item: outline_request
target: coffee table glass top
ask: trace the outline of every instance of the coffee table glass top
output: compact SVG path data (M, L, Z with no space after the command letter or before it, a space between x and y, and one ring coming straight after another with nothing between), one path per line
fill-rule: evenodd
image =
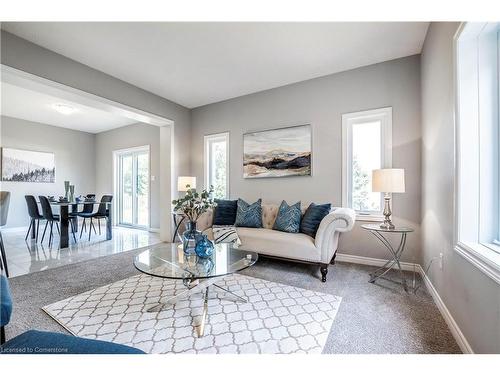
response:
M232 247L232 244L215 244L214 252L210 258L204 259L200 258L195 255L189 256L185 256L183 252L182 244L174 243L165 243L151 247L134 257L134 266L140 271L149 275L159 277L175 279L201 279L222 276L234 273L242 270L254 264L258 258L258 254L255 252L237 249Z

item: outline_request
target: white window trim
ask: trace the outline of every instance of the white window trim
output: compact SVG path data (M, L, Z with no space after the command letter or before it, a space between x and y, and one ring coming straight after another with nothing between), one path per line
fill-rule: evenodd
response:
M466 32L479 34L488 23L462 23L454 36L453 45L454 50L453 59L455 102L455 149L454 166L455 166L454 187L454 250L478 269L497 283L500 284L500 253L491 248L496 244L489 244L487 246L479 242L466 242L460 240L460 208L461 204L460 199L460 177L461 169L460 162L461 158L460 151L460 108L459 61L459 38L467 27Z
M384 108L348 113L342 115L342 207L351 207L350 189L352 172L352 130L351 123L356 121L363 120L371 121L376 120L381 121L382 133L382 168L392 168L392 107L384 107ZM366 212L356 212L356 221L384 221L382 210L380 213ZM383 209L382 203L380 208Z
M219 133L207 135L204 136L204 185L207 190L209 187L209 151L209 147L207 147L208 143L215 140L222 139L226 142L226 177L225 198L229 200L230 194L230 188L229 184L230 178L230 156L229 152L230 138L230 132L222 132L224 133Z

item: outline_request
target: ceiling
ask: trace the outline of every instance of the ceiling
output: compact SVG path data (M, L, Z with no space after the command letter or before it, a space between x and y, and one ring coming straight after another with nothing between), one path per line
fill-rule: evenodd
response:
M428 26L426 22L310 23L220 23L116 22L90 23L26 22L10 23L2 23L2 29L96 69L190 108L212 103L243 95L384 61L420 53Z
M93 133L98 133L138 122L130 119L70 101L61 99L47 94L31 90L7 83L2 82L1 87L1 111L2 115L65 128ZM63 104L68 105L75 110L72 114L66 115L57 112L54 108L54 104Z

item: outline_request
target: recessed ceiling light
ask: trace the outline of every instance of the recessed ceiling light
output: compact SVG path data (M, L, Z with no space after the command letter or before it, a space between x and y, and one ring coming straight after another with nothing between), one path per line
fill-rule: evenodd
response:
M58 112L65 115L69 115L77 111L76 108L66 104L57 103L53 105L53 108Z

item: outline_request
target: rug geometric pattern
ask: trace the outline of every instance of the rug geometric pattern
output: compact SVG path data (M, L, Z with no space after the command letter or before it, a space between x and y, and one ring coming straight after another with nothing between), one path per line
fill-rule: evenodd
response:
M159 300L176 294L185 289L181 281L153 277L141 274L66 299L44 307L44 311L71 333L77 336L115 342L132 346L150 353L321 353L340 304L340 297L294 287L234 273L219 280L217 284L247 299L247 303L241 302L213 287L209 288L208 314L204 336L198 339L196 327L199 323L203 307L202 293L194 294L159 312L146 312L147 309L157 304Z

